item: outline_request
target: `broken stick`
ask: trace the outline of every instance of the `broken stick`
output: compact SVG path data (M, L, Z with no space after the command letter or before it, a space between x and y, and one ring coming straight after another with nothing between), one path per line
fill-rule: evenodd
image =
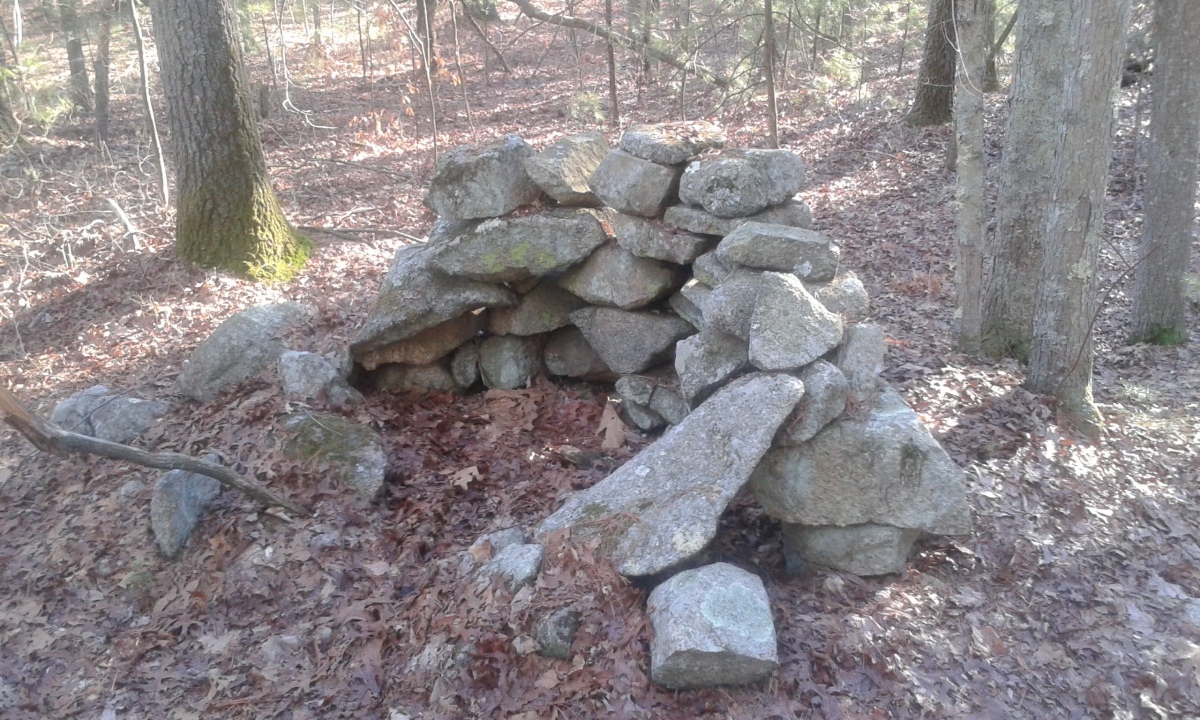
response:
M144 467L167 470L182 470L212 477L224 485L238 490L264 505L280 507L300 517L309 517L312 513L301 506L279 497L229 469L219 465L178 453L151 453L126 445L71 432L43 419L26 409L10 391L0 385L0 417L41 450L61 455L73 453L93 454L112 459L122 460Z

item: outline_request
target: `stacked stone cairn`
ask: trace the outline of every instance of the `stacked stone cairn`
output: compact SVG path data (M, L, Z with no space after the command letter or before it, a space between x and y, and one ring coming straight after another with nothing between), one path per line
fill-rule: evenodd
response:
M864 322L869 298L855 274L839 271L840 249L827 235L813 230L809 210L794 197L805 179L802 159L785 150L724 149L724 133L711 123L696 122L633 126L612 151L596 133L566 137L538 153L513 134L492 145L456 149L438 160L427 203L439 216L426 243L399 248L374 307L349 352L380 388L422 388L460 393L474 387L517 389L539 374L614 382L626 419L645 430L671 426L662 436L598 484L573 496L533 532L533 541L567 528L575 538L594 539L625 576L663 579L706 548L728 503L746 484L782 527L788 567L823 566L867 576L901 572L913 542L924 534L963 534L971 529L963 475L900 396L879 378L887 343L882 327ZM777 666L773 619L760 577L720 562L684 571L660 583L648 599L653 630L651 677L669 688L761 681ZM523 540L503 549L502 554L541 559ZM533 581L538 568L525 563L521 575L505 574L510 585Z

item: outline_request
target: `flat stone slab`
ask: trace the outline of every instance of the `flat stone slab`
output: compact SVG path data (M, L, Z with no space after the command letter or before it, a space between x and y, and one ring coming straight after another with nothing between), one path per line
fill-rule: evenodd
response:
M680 572L654 589L648 600L648 612L652 626L651 649L651 678L656 684L673 689L742 685L762 681L778 668L777 641L769 599L761 578L726 562Z
M749 324L749 358L751 363L763 370L796 370L819 358L842 342L844 332L841 317L830 312L806 291L803 285L794 275L786 273L763 272L758 280L760 289Z
M639 257L613 242L595 251L583 264L567 273L559 281L559 285L578 297L592 304L614 306L627 310L642 308L670 294L677 286L678 273L676 268L646 257Z
M747 221L722 240L716 249L717 257L725 263L760 269L794 273L802 280L814 282L831 280L836 274L840 260L840 248L829 239L825 234L800 228Z
M533 335L552 331L570 324L569 314L585 306L585 301L557 285L553 280L544 280L528 293L520 297L517 305L506 308L500 308L490 311L487 328L490 333L498 335Z
M545 520L536 532L543 534L570 527L574 536L602 538L600 551L613 559L622 575L637 576L656 574L700 552L715 535L719 516L767 451L775 433L804 393L800 380L786 375L758 374L732 382L603 481L569 498L562 508Z
M368 371L389 363L399 363L415 365L425 365L430 364L449 354L463 343L477 335L488 321L485 312L468 312L435 326L420 331L412 336L372 350L359 353L358 362Z
M567 206L595 206L601 204L588 186L588 179L610 150L603 133L598 131L590 131L561 138L543 150L525 159L524 166L531 179L559 204Z
M712 248L713 243L711 239L688 233L673 232L661 223L647 219L618 213L615 213L609 218L617 241L621 247L635 255L681 265L689 265L700 255Z
M457 219L476 219L502 216L523 205L533 202L540 194L540 189L525 171L525 160L533 155L533 149L515 134L507 134L500 141L487 144L455 148L439 156L425 204L441 217Z
M96 385L60 401L51 413L50 421L69 431L117 443L127 444L149 429L157 420L167 414L169 408L165 403L112 393L106 386Z
M724 147L726 135L718 125L704 121L677 121L662 123L633 125L624 132L620 141L620 149L636 157L652 162L667 165L680 164L708 149Z
M695 329L685 320L676 316L640 311L629 311L613 308L588 307L572 313L571 320L582 332L588 343L611 370L620 374L637 373L654 366L667 357L677 341L694 333Z
M724 237L745 223L750 221L809 229L813 227L811 211L802 201L791 199L779 205L773 206L747 217L731 218L719 217L707 212L703 208L687 205L675 205L668 207L665 211L663 220L666 225L699 234Z
M594 194L607 206L619 212L647 217L655 217L661 214L664 208L675 199L680 177L683 171L681 167L661 165L641 159L619 150L614 150L608 154L589 179L589 186Z

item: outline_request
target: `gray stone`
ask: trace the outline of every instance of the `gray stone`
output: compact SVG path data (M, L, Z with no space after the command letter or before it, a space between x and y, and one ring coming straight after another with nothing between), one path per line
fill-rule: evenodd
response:
M783 375L754 375L729 384L660 438L598 484L571 497L562 508L545 520L537 531L539 535L570 527L574 536L585 538L600 532L600 552L612 558L622 575L635 576L655 574L699 553L715 535L718 518L766 452L775 433L801 397L804 388L798 379Z
M543 354L544 362L548 373L552 375L599 381L612 381L617 375L605 363L587 341L582 332L576 326L555 331L548 341Z
M863 576L870 576L902 572L906 566L907 558L913 544L920 535L920 531L875 524L864 524L845 527L829 526L812 527L783 522L783 538L785 553L797 555L806 562Z
M351 355L357 358L366 353L412 336L478 308L513 305L517 298L510 290L497 285L448 276L431 271L427 265L430 245L400 246L384 280L376 302L350 347ZM463 225L438 220L431 234L432 242L443 242L448 236L452 238Z
M169 407L161 402L113 394L104 385L96 385L60 401L51 413L50 421L69 431L117 443L127 444L141 435L169 411Z
M586 303L578 297L557 285L555 281L545 280L519 299L518 304L512 307L491 310L488 324L488 332L498 335L533 335L552 331L570 324L569 314L583 307Z
M159 477L154 486L151 499L151 525L161 554L168 559L174 559L179 555L203 513L220 494L222 486L220 482L206 475L178 470L173 470ZM215 463L220 460L217 456L211 454L204 459Z
M544 547L539 544L511 544L498 551L496 555L480 569L479 576L489 578L496 575L501 575L509 592L514 592L522 587L531 583L536 579L544 556Z
M371 376L376 388L383 390L426 390L434 392L451 393L461 392L464 387L459 384L445 363L441 361L429 365L415 366L396 364L381 365Z
M917 416L894 390L886 387L869 413L861 419L849 417L834 422L805 444L795 447L777 447L765 456L750 484L767 513L781 521L816 526L829 525L846 526L870 523L948 535L968 533L972 524L966 499L964 474L933 438Z
M534 150L517 135L508 134L499 141L484 145L459 147L446 152L438 158L425 204L442 218L475 219L501 216L537 199L541 191L525 171L525 160L533 155Z
M447 355L465 342L475 337L487 323L486 311L481 310L466 313L429 328L422 330L411 336L358 354L358 362L367 370L372 370L384 364L395 363L414 365L428 365Z
M381 438L377 432L337 414L320 412L302 412L287 417L283 426L293 435L283 446L286 456L308 463L325 465L346 486L362 499L371 500L378 496L383 487L387 466Z
M802 201L793 199L746 217L732 218L719 217L707 212L701 208L688 205L675 205L667 208L664 215L664 223L669 226L704 235L726 236L747 222L757 222L809 229L813 226L811 211Z
M683 689L750 684L764 680L778 668L777 641L769 599L761 580L758 576L725 562L680 572L654 589L648 600L648 612L652 627L651 646L651 678L656 684L673 689Z
M676 165L684 162L706 150L723 147L726 141L725 133L720 127L705 121L678 121L654 124L639 124L629 127L623 134L620 141L620 149L641 159L665 165Z
M804 162L790 151L779 150L738 149L725 151L719 157L690 163L680 182L679 195L682 202L699 207L718 217L747 217L773 206L782 204L798 192L804 181Z
M711 287L717 287L733 270L719 259L714 250L713 251L700 255L694 262L692 268L695 279Z
M279 357L286 349L280 337L286 331L311 317L315 312L308 306L290 302L248 308L232 315L198 346L184 366L177 382L182 394L202 403L213 400L222 390L242 383L276 363Z
M122 505L136 501L145 489L145 484L140 481L135 479L126 482L118 489L117 496Z
M644 312L637 312L608 308L590 307L571 313L571 319L582 332L588 343L611 370L623 374L640 372L653 366L667 357L677 341L695 332L694 328L686 321L676 316Z
M468 552L473 556L492 558L507 547L511 545L520 545L526 543L526 533L519 527L510 527L488 533L480 537L469 547Z
M781 225L809 230L813 229L813 221L811 211L803 201L794 198L755 214L744 220L734 220L734 230L746 222L756 222Z
M750 337L752 317L762 285L761 272L739 268L729 274L709 295L704 307L706 325L746 340Z
M676 286L677 271L673 268L653 259L637 256L615 244L608 244L593 253L582 265L563 276L559 281L559 285L584 300L594 304L615 306L628 310L638 309L670 294Z
M849 384L837 367L823 360L816 360L802 371L799 376L805 387L805 394L791 420L777 439L777 444L781 446L795 446L807 441L844 412L849 392Z
M689 412L687 404L678 388L678 380L671 368L667 367L648 374L623 376L615 383L615 390L623 401L636 404L659 418L664 422L674 425L682 421Z
M607 235L596 210L563 208L533 215L493 219L467 225L452 238L431 246L429 252L429 266L452 276L491 282L519 282L559 272L584 259L607 240Z
M711 239L688 233L673 232L657 221L614 212L610 219L614 234L621 247L638 256L684 265L690 264L700 255L710 249L713 244Z
M469 388L480 381L479 360L479 343L476 339L465 343L455 351L451 359L450 370L454 383L463 388Z
M623 419L628 423L645 432L654 431L666 425L666 421L662 416L645 406L622 398L620 409Z
M573 611L568 608L563 608L545 617L539 619L535 627L534 638L539 646L538 654L544 657L555 659L568 660L572 657L571 647L573 643L580 624L580 616L578 612Z
M648 217L657 217L666 205L674 199L682 170L681 168L661 165L644 160L619 150L614 150L608 154L589 179L589 186L594 194L607 206L623 213Z
M823 233L792 227L747 221L722 240L716 250L718 258L727 264L734 264L754 268L794 273L803 280L815 282L829 280L835 276L840 258L840 249Z
M834 363L845 377L849 385L848 401L855 406L869 405L873 400L882 382L878 377L882 371L887 348L886 335L882 326L870 323L859 323L848 327L845 332L845 336L837 351Z
M713 290L708 286L693 278L687 282L679 291L672 295L668 302L670 307L678 314L699 330L703 330L706 326L704 319L704 310Z
M649 404L649 408L661 416L671 425L677 425L683 421L691 411L679 387L661 385L656 388Z
M720 331L709 329L679 342L676 348L675 367L680 379L680 389L689 407L695 408L730 378L748 367L747 344L736 337Z
M543 150L527 158L524 164L525 169L531 178L550 196L561 205L578 206L597 206L599 202L588 186L588 179L610 150L603 134L597 130L564 137Z
M541 350L545 341L543 337L509 336L493 336L484 340L479 346L479 365L483 382L488 388L508 390L527 387L532 379L541 373Z
M742 157L751 164L761 169L768 179L768 206L780 205L797 194L803 188L805 177L805 168L803 160L793 152L786 150L756 149L748 149L743 151Z
M831 312L841 315L846 322L858 322L866 318L869 310L869 296L863 284L854 272L846 271L836 275L829 283L811 288L810 292Z
M363 402L363 397L359 391L349 386L339 370L325 357L316 353L296 351L286 351L280 357L278 367L283 392L288 395L308 399L318 398L322 397L334 406L344 406L355 405Z
M749 358L751 363L762 370L795 370L807 365L838 345L843 339L843 324L840 317L831 313L805 290L802 283L792 274L785 273L763 272L759 281L760 290L750 323L749 344Z

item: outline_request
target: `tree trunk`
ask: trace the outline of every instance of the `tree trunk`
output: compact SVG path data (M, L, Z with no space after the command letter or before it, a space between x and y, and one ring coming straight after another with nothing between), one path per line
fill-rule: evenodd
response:
M923 54L920 66L916 91L913 103L905 119L908 124L916 126L926 126L946 123L952 119L955 64L955 45L952 0L931 0Z
M982 8L982 17L984 45L984 67L980 86L983 92L990 93L1000 90L996 60L996 34L995 30L996 12L996 0L986 0Z
M610 120L614 128L620 128L620 113L616 72L615 53L611 38L606 44L606 50L608 70L608 81L610 112ZM613 19L612 0L605 0L605 19L606 27L611 34Z
M307 259L313 245L295 232L286 220L271 188L254 116L255 110L243 68L241 47L234 15L225 0L155 0L151 3L176 166L176 248L182 258L205 265L219 267L262 281L283 281L295 275Z
M777 149L779 147L777 102L775 84L775 66L776 44L771 0L764 0L764 73L766 81L768 134L769 147Z
M95 127L97 143L102 144L107 142L109 135L109 70L112 18L115 11L114 0L100 0L99 9L99 25L95 56L93 64L95 99Z
M436 50L436 28L434 22L434 18L436 11L436 0L417 0L416 4L417 24L417 33L422 44L420 51L422 55L422 63L435 74L437 69Z
M70 77L70 98L76 110L82 112L91 112L91 96L82 43L82 29L79 22L77 0L58 0L62 28L65 35Z
M1183 344L1187 339L1184 283L1196 221L1197 158L1200 153L1200 46L1200 4L1194 0L1157 0L1155 22L1157 43L1151 87L1152 97L1149 151L1141 245L1135 279L1131 340L1160 344Z
M0 141L6 142L17 136L20 130L20 124L16 117L12 108L12 101L9 89L7 61L2 48L0 48Z
M985 65L986 19L986 0L954 0L959 57L954 105L956 132L956 176L959 211L956 274L957 312L957 344L960 351L970 354L979 353L982 320L983 245L987 216L985 189L986 162L983 151L984 120L982 79Z
M1066 42L1066 4L1060 0L1022 0L1019 22L1010 105L999 174L994 237L990 245L991 271L984 294L982 352L990 357L1011 357L1027 362L1033 331L1033 313L1042 258L1042 242L1048 201L1052 193L1053 150L1059 135L1059 116L1062 94L1063 47Z
M1100 429L1102 420L1092 400L1091 380L1093 360L1092 326L1095 310L1095 285L1114 123L1114 111L1129 11L1129 0L1074 0L1070 6L1064 45L1063 94L1056 116L1060 125L1054 149L1052 196L1046 215L1044 253L1034 318L1034 334L1025 386L1032 391L1056 395L1068 417L1094 433Z

